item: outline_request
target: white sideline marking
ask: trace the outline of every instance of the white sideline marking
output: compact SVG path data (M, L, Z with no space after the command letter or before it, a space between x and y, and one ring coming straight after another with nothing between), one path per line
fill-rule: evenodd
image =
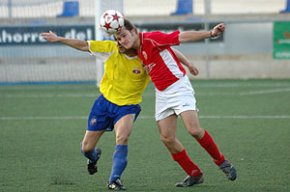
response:
M261 95L274 93L289 92L290 90L290 88L281 88L279 89L270 89L264 90L252 91L239 93L239 95L243 96L248 95Z
M222 83L213 82L204 84L205 83L197 83L196 85L194 81L192 81L192 85L193 87L204 88L217 88L224 87L222 88L242 87L267 87L271 88L276 87L276 88L280 87L281 88L285 87L289 87L289 82L272 83L266 82L268 83L242 83L244 82L238 83L240 82L232 83L228 82ZM62 90L78 90L82 89L86 90L90 89L91 90L92 88L97 90L99 89L95 86L89 84L87 85L85 84L80 86L78 85L71 87L70 85L66 86L58 86L60 85L52 86L41 86L37 85L33 86L34 85L28 86L21 86L23 85L17 86L0 86L0 90L19 90L23 91L32 90L46 90L46 91L58 89L61 91ZM148 87L151 87L150 83Z
M54 98L58 97L63 98L74 98L91 97L96 97L99 95L95 94L74 94L76 93L68 94L19 94L15 93L17 94L4 94L0 96L0 97L9 98Z
M5 120L8 121L25 120L73 120L77 119L78 120L83 119L87 119L87 117L85 116L21 116L17 117L0 117L0 120L5 121Z
M17 93L13 94L1 94L0 97L3 98L66 98L83 98L85 97L94 98L98 97L99 94L93 93L70 93L46 94L20 94ZM290 92L290 87L284 87L286 88L270 89L253 91L239 92L230 92L218 93L212 92L214 93L208 92L204 93L200 92L196 93L197 96L219 96L236 95L240 96L255 95L261 95L277 93ZM148 93L144 93L143 96L146 97L150 96L151 97L155 97L155 94L153 90L152 92Z
M80 120L87 119L87 116L20 116L16 117L8 116L7 117L3 116L0 118L1 121L5 121L30 120ZM254 116L244 115L226 116L228 115L223 116L215 115L200 115L202 116L198 116L202 119L246 119L244 120L253 119L290 119L290 115L272 115L274 116L268 115L256 115ZM143 119L154 119L154 116L141 116L138 118Z
M203 115L199 116L202 119L247 119L245 120L250 119L290 119L290 115L255 115L251 116L247 115L243 115L227 116L218 116L214 115L202 116Z

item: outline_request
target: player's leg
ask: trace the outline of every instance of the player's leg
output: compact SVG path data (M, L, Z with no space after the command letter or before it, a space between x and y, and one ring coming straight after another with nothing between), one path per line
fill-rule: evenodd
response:
M116 145L128 145L129 135L130 137L133 128L133 124L135 119L135 114L129 114L124 116L119 120L118 120L114 127L116 136Z
M234 167L226 160L224 156L220 151L217 145L211 136L207 131L200 127L199 121L198 114L195 110L189 110L182 112L180 115L183 120L185 126L188 131L199 143L208 153L213 159L216 165L217 165L226 173L227 177L231 180L235 180L236 178L236 171Z
M176 137L177 122L177 118L175 114L173 114L161 120L157 121L157 123L159 130L160 135L160 139L166 147L171 154L173 154L181 152L184 148L182 144L180 142Z
M186 187L201 183L203 182L203 179L201 171L197 165L191 160L182 144L181 143L176 137L177 119L177 115L173 114L161 120L157 121L157 123L159 130L160 134L160 138L171 154L173 160L175 160L180 166L188 175L185 179L185 180L181 182L176 184L177 187Z
M93 150L98 142L100 138L104 132L104 130L100 131L91 131L87 130L85 133L84 137L82 141L82 152L84 152L85 153Z
M180 115L183 121L185 126L188 131L199 143L211 156L216 164L219 165L225 160L223 155L219 150L216 144L212 138L209 133L202 128L200 126L197 112L192 110L188 110L181 113Z
M134 122L137 118L142 108L138 105L132 105L120 106L112 105L110 109L110 110L115 111L117 111L117 113L114 117L114 127L116 135L116 144L115 151L113 155L113 161L111 174L109 179L108 188L108 189L113 190L125 190L125 188L122 183L121 180L121 176L125 169L127 165L128 147L128 143L129 137L132 131Z
M99 140L102 135L110 123L109 118L106 112L108 103L108 102L101 94L95 101L91 109L91 111L88 120L87 124L88 122L87 130L85 134L82 142L81 151L86 158L88 158L88 171L91 175L97 172L97 168L96 164L99 159L101 154L101 150L97 148L96 150L95 147Z
M88 166L87 168L89 173L92 174L96 173L97 171L97 165L96 167L97 162L99 159L101 154L101 150L98 148L95 149L95 147L100 138L104 132L103 130L101 131L91 131L87 130L84 136L81 146L81 151L84 156L88 159Z
M113 161L111 173L109 180L108 188L112 190L125 190L125 188L120 179L127 165L128 147L128 143L129 137L132 131L135 117L135 114L127 114L118 120L114 126L114 128L116 136L116 142L115 151L113 155Z

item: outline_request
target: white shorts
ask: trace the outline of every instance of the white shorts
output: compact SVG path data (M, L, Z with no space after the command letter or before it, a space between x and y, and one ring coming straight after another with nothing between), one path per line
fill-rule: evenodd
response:
M155 103L155 117L156 121L162 120L163 119L173 114L176 114L177 116L181 113L185 111L192 110L198 110L196 106L196 100L194 96L194 89L193 89L189 80L187 76L184 76L176 82L164 90L162 91L157 90L159 89L155 89L156 94Z

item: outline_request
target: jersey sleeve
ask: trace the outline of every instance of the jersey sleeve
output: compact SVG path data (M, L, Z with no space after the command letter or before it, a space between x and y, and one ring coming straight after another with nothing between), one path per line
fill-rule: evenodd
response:
M179 35L180 31L178 30L175 31L171 33L164 33L160 31L156 31L149 34L148 37L153 39L157 44L157 45L161 47L162 46L168 46L179 45L180 43L179 39Z
M91 41L86 41L88 42L89 50L91 54L97 57L97 59L101 60L102 61L106 61L115 51L119 51L118 50L116 42L107 40L106 41L102 41L90 40Z

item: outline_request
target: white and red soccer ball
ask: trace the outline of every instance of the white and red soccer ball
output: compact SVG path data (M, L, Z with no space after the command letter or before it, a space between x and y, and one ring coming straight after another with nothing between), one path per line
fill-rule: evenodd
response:
M101 29L107 33L107 34L111 34L115 33L121 29L124 25L124 17L119 11L113 10L106 10L101 16L100 21L100 25Z

